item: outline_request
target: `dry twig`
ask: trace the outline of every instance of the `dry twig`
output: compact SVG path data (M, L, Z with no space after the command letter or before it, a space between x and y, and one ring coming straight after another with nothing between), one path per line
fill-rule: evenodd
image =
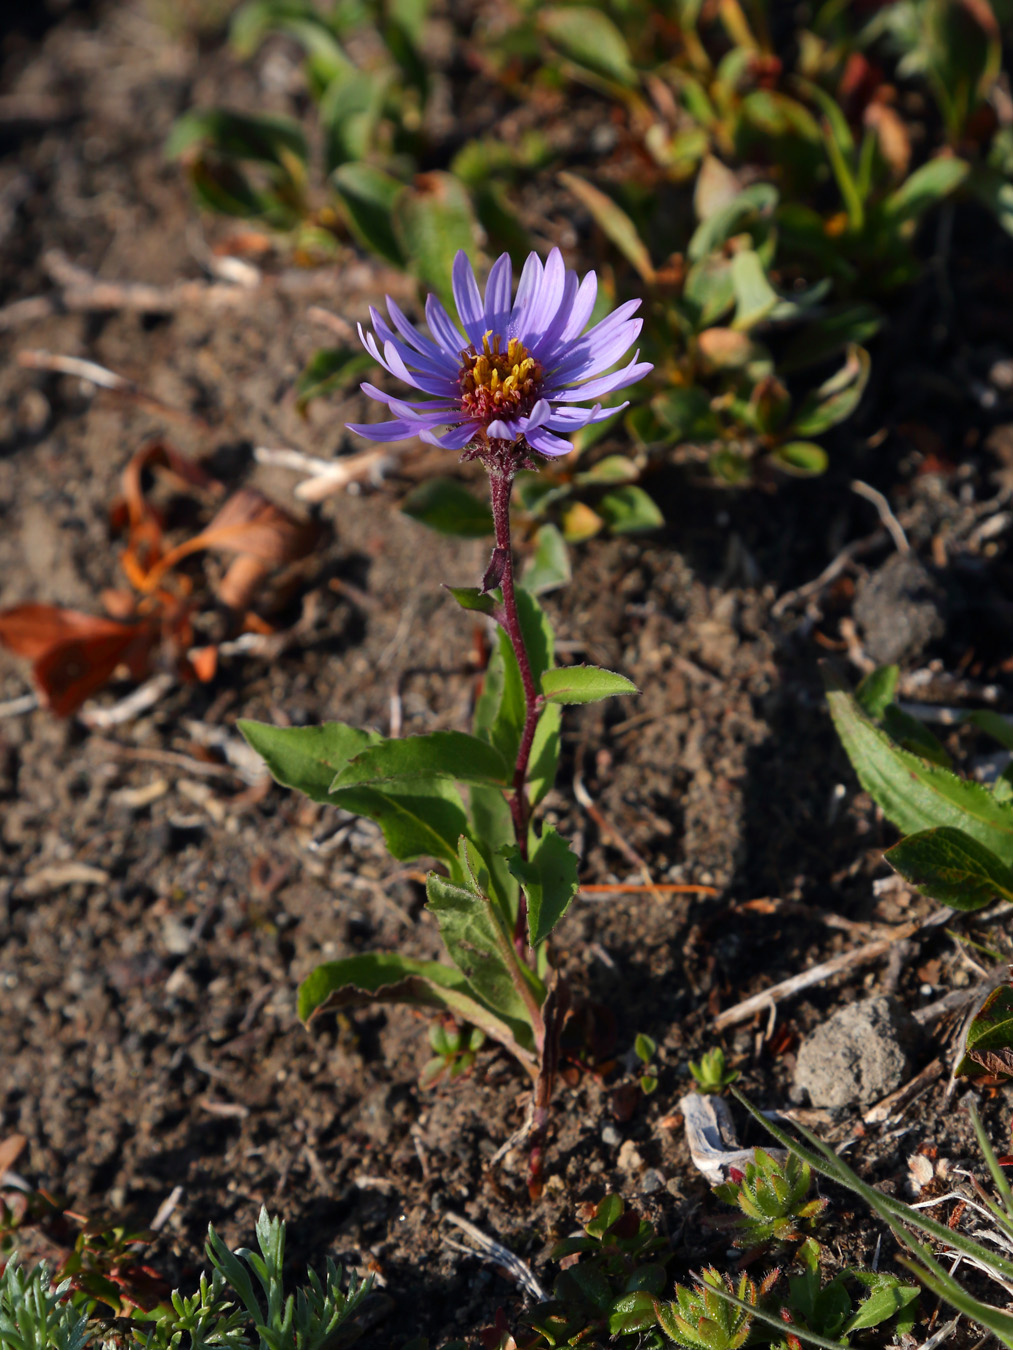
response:
M508 1249L489 1237L464 1217L450 1211L445 1211L444 1218L467 1234L478 1247L478 1251L445 1237L444 1241L457 1250L471 1256L478 1256L483 1260L499 1267L516 1280L528 1296L539 1301L547 1300L548 1294L528 1265Z
M885 496L870 485L861 480L853 480L850 486L853 491L873 504L878 512L882 525L889 533L898 551L903 554L910 552L910 544L902 527L894 514Z

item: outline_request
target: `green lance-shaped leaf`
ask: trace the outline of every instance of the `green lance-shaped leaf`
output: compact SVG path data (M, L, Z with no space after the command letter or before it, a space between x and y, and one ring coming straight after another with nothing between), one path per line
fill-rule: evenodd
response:
M855 698L864 713L875 721L881 720L886 709L894 700L899 680L899 667L895 665L884 665L877 668L862 678L855 692Z
M735 330L748 331L769 315L779 302L779 298L769 281L759 254L751 249L743 249L734 255L731 265L731 278L736 304L735 313L730 326Z
M346 391L356 384L374 365L373 359L367 352L338 348L322 348L315 352L297 380L296 387L296 407L299 414L304 414L310 402L315 399Z
M973 1019L967 1033L963 1057L957 1067L957 1074L975 1076L987 1073L1013 1077L1013 985L1007 983L993 990L987 997Z
M613 534L637 533L658 528L664 525L664 517L653 499L640 487L631 484L618 487L607 492L597 504L597 510Z
M376 72L353 69L333 79L326 88L321 99L319 115L325 134L325 161L328 173L346 162L363 160L371 149L382 114L388 80Z
M459 881L457 843L462 834L469 830L468 820L460 794L452 782L440 779L414 780L382 782L349 787L333 793L330 799L334 805L376 821L383 832L386 845L392 856L401 861L409 861L423 857L437 858L448 864L452 876Z
M402 512L439 533L463 538L479 538L494 534L493 516L488 506L474 495L458 480L445 477L435 477L424 482L411 492L401 504Z
M278 727L250 720L240 720L237 725L247 742L264 760L271 774L280 784L302 792L316 802L334 804L331 787L335 777L360 752L383 739L377 734L337 722L309 727Z
M191 110L176 121L166 143L165 153L168 158L177 158L199 145L208 146L227 158L257 162L273 166L287 167L293 159L304 165L308 158L308 146L303 128L295 120L276 114L247 114L220 108Z
M886 860L911 884L928 897L962 911L973 911L983 908L997 898L1013 901L1013 871L988 849L960 830L949 827L940 827L910 835L885 853Z
M532 1050L542 1034L540 1007L545 991L533 973L522 968L510 936L504 931L499 914L489 897L477 889L477 884L459 886L432 872L427 879L427 907L436 916L448 953L467 981L471 991L487 1008L510 1025L524 1047Z
M564 187L568 188L589 213L605 235L631 264L646 284L652 284L655 279L655 271L647 248L630 217L612 198L598 188L573 173L561 172L557 176Z
M536 1067L531 1030L526 1018L513 1022L492 1012L474 991L459 971L437 962L419 961L394 953L369 953L317 966L300 986L298 993L298 1016L307 1023L320 1012L350 1006L363 1006L374 1002L407 1004L444 1010L477 1027L512 1051L534 1076Z
M849 1335L856 1331L880 1325L907 1307L919 1297L920 1289L915 1285L904 1285L894 1276L884 1275L857 1270L848 1272L872 1291L860 1304L856 1312L842 1327L842 1331Z
M430 734L380 741L359 753L335 777L331 786L332 792L362 784L423 779L442 779L505 787L512 777L506 761L496 748L480 738L456 731L439 731Z
M498 604L494 596L488 592L484 592L476 587L455 587L445 586L446 589L462 609L471 612L477 612L489 617L495 617L498 608Z
M565 585L570 581L572 575L568 548L562 535L556 525L544 524L536 531L534 552L521 578L521 584L534 594L541 594Z
M940 826L950 826L974 838L1006 865L1013 866L1013 807L997 801L984 785L960 779L951 772L900 748L862 712L857 701L830 666L824 667L828 704L841 741L862 784L889 818L906 836Z
M528 928L530 945L535 948L546 939L565 914L579 886L577 870L578 862L567 841L551 826L546 826L541 838L534 845L527 860L521 858L517 851L509 858L510 870L523 887L528 902Z
M970 164L956 157L940 157L930 161L914 171L897 190L884 201L881 208L885 216L893 222L915 220L937 202L948 196L964 181L970 170Z
M804 398L791 426L792 434L800 436L819 435L851 415L859 403L867 383L872 362L864 348L850 344L844 365L822 385Z
M418 176L412 186L404 188L395 200L393 208L393 226L396 239L419 281L438 295L445 305L454 307L451 279L453 261L458 251L463 249L473 260L476 250L476 223L468 195L464 187L448 173L435 171Z
M589 6L546 6L538 12L538 26L557 50L576 65L619 85L629 88L636 84L637 78L628 47L622 33L602 9Z
M825 472L828 465L828 456L824 448L811 441L800 441L794 440L779 445L771 451L770 458L778 467L789 473L800 476L817 476Z
M558 667L544 673L541 682L542 693L548 703L580 704L598 701L612 696L639 693L637 687L625 676L597 667L586 664L566 667Z
M348 226L358 243L398 268L405 267L405 256L395 236L393 221L393 206L404 186L401 182L373 166L365 163L344 163L331 174L330 181L339 197Z
M317 727L284 728L243 720L238 727L252 748L263 757L272 776L282 785L301 791L315 801L340 807L378 822L393 856L405 862L420 857L435 857L449 863L453 872L457 864L459 838L468 828L463 802L453 784L434 775L430 781L381 781L355 785L343 790L331 791L334 780L364 749L385 744L379 735L340 723L328 723Z

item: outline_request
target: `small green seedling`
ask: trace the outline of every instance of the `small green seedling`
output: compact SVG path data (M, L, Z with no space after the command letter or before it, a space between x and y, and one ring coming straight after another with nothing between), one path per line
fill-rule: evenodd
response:
M699 1062L690 1061L689 1068L700 1092L706 1094L720 1094L740 1077L737 1070L727 1070L724 1052L720 1046L704 1053Z
M811 1184L811 1171L806 1163L790 1152L782 1164L762 1148L754 1150L755 1162L747 1163L744 1173L732 1168L730 1180L714 1188L714 1194L726 1203L739 1208L741 1215L736 1224L741 1232L734 1245L748 1249L765 1248L773 1244L783 1246L802 1241L805 1235L825 1209L826 1201L821 1199L807 1200Z
M704 1271L696 1288L676 1286L676 1301L666 1304L655 1302L656 1319L669 1339L684 1350L740 1350L749 1340L754 1318L746 1309L723 1298L716 1291L724 1288L742 1303L756 1306L759 1292L756 1283L744 1272L736 1285L713 1267Z
M434 1055L423 1068L419 1081L423 1088L433 1088L446 1073L452 1081L472 1070L478 1051L486 1041L485 1033L478 1028L465 1026L461 1028L452 1022L433 1022L428 1029L428 1036Z
M658 1081L654 1066L652 1062L657 1050L656 1042L650 1037L643 1033L639 1033L636 1038L634 1048L636 1055L644 1066L644 1072L640 1078L640 1086L644 1095L650 1095L657 1089Z

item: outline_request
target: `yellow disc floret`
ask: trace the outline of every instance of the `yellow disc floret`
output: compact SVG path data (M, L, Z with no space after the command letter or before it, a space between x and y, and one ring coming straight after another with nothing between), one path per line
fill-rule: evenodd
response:
M459 377L463 410L466 416L488 421L501 416L507 417L528 412L537 400L543 372L540 364L517 338L509 338L505 352L500 350L501 339L489 330L483 336L481 353L473 347L462 352L462 369Z

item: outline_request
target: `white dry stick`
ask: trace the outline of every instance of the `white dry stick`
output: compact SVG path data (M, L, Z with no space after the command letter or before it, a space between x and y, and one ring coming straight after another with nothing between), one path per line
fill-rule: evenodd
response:
M870 485L861 480L853 480L850 486L854 492L872 503L876 508L883 526L889 533L899 553L905 554L910 552L910 544L902 527L893 513L885 496Z
M336 460L326 460L287 448L255 447L253 456L259 463L292 469L310 475L295 488L295 496L301 500L316 503L342 491L350 484L368 478L375 482L381 479L392 465L398 452L385 447L376 447Z
M0 719L23 715L31 712L40 706L40 701L37 695L31 691L22 695L0 703Z
M713 1028L718 1031L736 1023L747 1020L755 1014L782 1000L823 981L840 972L869 962L886 953L897 942L909 937L922 926L916 922L898 926L891 936L869 943L833 958L776 984L725 1010L714 1019Z
M489 1237L464 1217L446 1210L443 1217L466 1233L477 1244L478 1252L445 1236L444 1241L455 1249L471 1256L478 1256L485 1261L500 1267L510 1274L530 1297L539 1301L545 1301L550 1297L529 1266L508 1249Z
M29 369L38 369L79 378L98 387L114 390L136 390L137 386L130 380L90 360L33 349L27 349L17 352L17 365Z
M98 707L82 710L77 719L91 730L106 730L133 720L156 705L176 685L176 677L168 673L160 673L151 678L118 702L107 708Z
M160 1205L149 1227L154 1232L159 1232L166 1224L179 1203L184 1193L184 1189L181 1185L177 1185Z

